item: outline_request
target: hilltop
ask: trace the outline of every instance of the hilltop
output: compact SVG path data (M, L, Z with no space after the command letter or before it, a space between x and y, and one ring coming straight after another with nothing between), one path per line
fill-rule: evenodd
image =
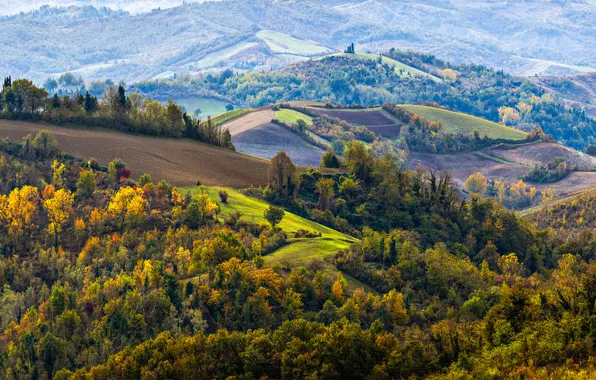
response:
M481 136L486 136L493 139L501 139L522 140L526 138L527 133L522 131L480 118L463 113L446 110L441 108L418 105L399 105L407 110L419 115L423 116L432 121L440 121L446 131L454 133L462 132L466 133L478 131Z
M170 80L146 81L132 86L132 90L148 94L160 94L175 97L191 93L216 95L240 107L251 108L271 105L279 102L310 101L347 107L358 106L380 106L385 103L398 104L430 105L481 118L526 132L540 128L565 145L583 151L590 144L596 143L596 120L588 116L577 104L573 106L538 83L511 75L505 72L473 64L456 65L427 54L391 49L381 55L349 54L342 53L304 61L272 71L234 75L232 71L209 75L204 78L181 76ZM473 120L464 121L460 118L445 125L466 124Z

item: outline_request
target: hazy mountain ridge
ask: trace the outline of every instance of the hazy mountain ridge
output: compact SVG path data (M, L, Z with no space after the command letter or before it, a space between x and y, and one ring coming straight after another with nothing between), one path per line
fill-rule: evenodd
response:
M595 70L596 66L596 53L588 47L596 45L596 27L590 22L596 18L596 3L592 1L490 1L434 0L422 2L418 0L313 1L231 0L217 2L193 3L137 14L103 8L81 7L55 8L45 7L39 10L0 19L0 27L4 32L0 38L0 53L5 58L0 64L0 71L17 76L28 76L40 81L49 75L78 70L83 77L135 81L163 75L188 72L194 73L212 69L256 70L277 67L308 58L303 55L275 54L264 40L255 35L260 30L271 30L340 50L354 40L361 51L385 51L392 47L423 51L453 62L472 62L505 69L513 73L523 75L572 73ZM135 1L63 1L52 4L103 4L117 8L135 5ZM208 64L200 61L210 54Z

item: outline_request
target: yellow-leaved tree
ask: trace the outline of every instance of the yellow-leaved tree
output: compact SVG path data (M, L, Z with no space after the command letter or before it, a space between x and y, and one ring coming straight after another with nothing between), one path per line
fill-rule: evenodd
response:
M455 82L457 79L457 73L453 70L449 68L448 68L441 71L441 74L444 79L451 82Z
M471 193L478 196L482 197L485 193L488 187L488 182L484 176L478 172L477 173L470 175L464 184L464 188Z
M5 228L8 239L15 246L21 241L24 247L31 232L35 226L35 218L38 213L39 193L37 188L30 186L23 187L12 190L8 196L4 195L0 195L0 231Z
M59 242L59 238L64 226L69 220L72 213L72 208L74 200L74 194L68 190L60 189L53 193L53 196L43 201L43 205L48 215L49 222L48 227L48 234L53 237L55 246L57 247Z
M511 107L503 106L498 109L499 115L501 119L501 122L506 125L511 125L517 123L521 118L521 117L519 113L516 109Z
M132 227L137 226L144 222L147 215L147 211L148 203L143 196L143 191L141 188L123 187L114 195L108 207L108 211L116 222L117 226L123 231L125 225Z

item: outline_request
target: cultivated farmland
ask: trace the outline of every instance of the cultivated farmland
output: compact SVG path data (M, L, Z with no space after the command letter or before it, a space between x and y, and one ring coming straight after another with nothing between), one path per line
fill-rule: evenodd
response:
M391 115L380 108L352 109L330 109L315 107L311 107L310 110L318 114L340 119L352 124L364 126L376 134L388 138L398 138L402 124Z
M296 38L289 35L269 30L262 30L256 33L257 37L262 39L275 54L288 54L304 56L308 56L322 54L329 52L329 49L315 42Z
M318 167L323 153L321 149L309 143L304 139L283 127L272 123L267 123L253 128L233 136L232 141L238 151L254 156L269 159L273 158L278 152L283 151L291 158L293 163L297 165Z
M132 175L137 178L144 173L149 173L154 178L164 179L175 185L192 185L198 180L207 185L218 185L242 188L267 184L267 175L269 163L265 160L245 155L226 149L189 140L158 138L145 136L124 134L119 132L95 129L70 128L34 123L0 120L0 137L20 140L28 134L34 134L43 129L51 130L58 141L61 150L69 154L86 159L95 158L104 166L116 157L122 159L132 171Z
M504 149L498 146L490 149L490 154L504 159L504 160L516 162L528 165L538 165L545 164L556 157L564 158L571 167L577 167L577 169L587 171L596 170L596 158L591 156L556 143L544 143L540 144L534 143L532 144L527 144L522 147L511 149Z
M411 152L408 165L411 169L421 167L438 172L445 170L449 171L453 176L455 183L462 188L466 179L472 174L479 172L490 180L501 179L508 183L516 182L531 170L532 165L525 163L521 160L517 161L517 157L525 157L524 151L531 146L537 157L543 157L546 163L551 160L547 157L555 157L558 149L553 150L555 144L543 143L534 143L536 144L518 146L509 150L496 152L507 152L508 160L498 156L491 149L475 152L456 154L438 154ZM531 184L539 190L550 188L559 196L564 196L582 191L587 189L596 187L596 172L579 171L570 173L567 177L555 183L537 184Z
M281 116L284 122L291 124L301 116L313 122L308 116L297 113L282 113L291 110L276 111L268 108L252 112L246 115L236 118L220 127L228 129L232 136L232 141L238 151L253 156L268 159L272 159L279 151L285 151L292 160L295 165L319 167L322 151L299 136L281 126L271 123L272 119Z

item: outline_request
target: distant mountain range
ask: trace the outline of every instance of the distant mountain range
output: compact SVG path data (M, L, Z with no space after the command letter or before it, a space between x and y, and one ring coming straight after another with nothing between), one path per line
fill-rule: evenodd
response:
M0 19L0 73L27 76L39 82L50 76L70 71L89 79L99 78L132 81L170 76L181 73L195 74L228 68L245 71L273 68L341 50L352 41L360 51L382 52L393 47L426 52L455 63L472 62L503 69L518 75L555 75L596 71L596 0L498 0L369 0L365 1L319 0L225 0L217 2L185 2L174 0L137 1L133 0L53 0L49 4L60 6L75 4L68 7L46 7ZM8 14L20 9L27 11L51 0L0 5L0 14Z
M185 3L198 3L208 1L218 1L216 0L12 0L8 1L0 2L0 15L6 15L10 16L24 12L28 12L36 10L43 6L57 7L78 6L83 6L88 5L96 7L107 7L112 9L123 10L132 13L141 13L150 11L157 8L166 9L181 5Z

